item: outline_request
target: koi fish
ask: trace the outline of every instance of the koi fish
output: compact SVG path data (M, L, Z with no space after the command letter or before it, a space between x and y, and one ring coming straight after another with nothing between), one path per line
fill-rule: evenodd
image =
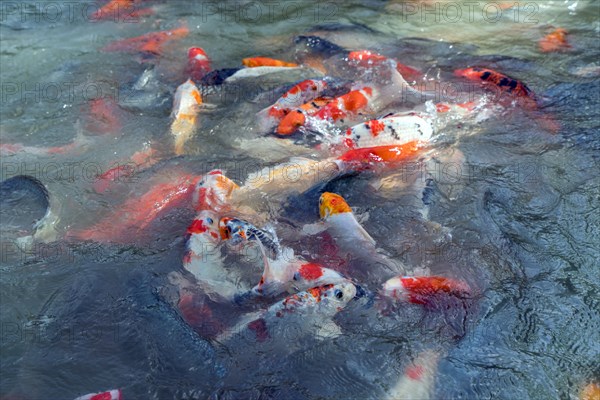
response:
M367 50L362 50L358 51L353 51L348 54L348 59L350 63L364 68L369 68L380 64L389 60L389 58L374 52ZM417 81L423 78L421 72L413 68L402 64L395 60L393 60L396 65L396 69L407 81Z
M455 75L468 79L472 81L479 82L486 87L490 88L494 88L503 92L514 95L516 98L528 100L525 104L531 106L536 104L533 92L523 83L502 73L487 68L473 67L471 68L456 70Z
M278 125L279 121L294 108L300 107L307 102L311 101L319 97L323 90L327 88L328 84L327 80L323 79L322 80L308 79L298 83L287 91L271 106L261 111L257 114L261 130L266 131L271 129Z
M100 98L89 101L89 113L85 127L87 131L99 134L105 134L109 133L114 134L120 131L122 126L120 116L120 111L115 101L108 98Z
M121 21L126 22L133 22L133 20L142 16L152 15L155 12L150 8L140 9L136 10L136 3L139 3L139 0L110 0L109 2L100 8L89 17L93 20L107 20L111 19L117 22Z
M344 142L348 148L358 148L398 144L402 144L411 141L417 141L428 142L432 137L434 130L432 118L428 114L407 113L403 114L395 114L356 125L346 131Z
M229 208L229 204L234 191L239 190L239 186L224 175L222 170L216 169L209 172L200 179L194 190L193 200L196 210L209 210L221 212Z
M243 333L243 337L250 337L252 341L264 342L271 339L276 340L278 339L290 344L290 333L300 336L313 335L320 337L330 337L341 334L340 328L331 320L339 311L343 310L356 295L356 287L351 282L344 282L339 284L315 287L289 296L274 304L264 311L246 316L233 328L220 337L217 341L222 342L231 338L236 334ZM287 332L290 326L294 328L294 332Z
M170 133L175 137L174 149L175 147L175 154L180 155L184 153L184 147L188 140L193 136L197 121L197 117L202 100L200 92L192 80L189 79L177 88L174 98L173 109L171 115L174 119L171 125Z
M162 55L163 46L169 41L182 38L189 34L189 29L184 26L179 28L171 30L149 33L141 36L114 41L105 46L101 51L112 52L140 52L149 53L155 55Z
M115 211L106 216L90 228L82 230L75 230L67 232L67 237L82 240L88 240L102 242L120 242L131 243L142 239L147 232L147 228L164 213L175 208L189 208L194 195L195 189L201 177L190 175L182 175L173 182L157 184L141 196L128 199Z
M224 269L220 248L221 238L219 228L219 218L217 213L207 210L202 210L195 218L187 229L189 237L186 247L187 249L183 261L183 267L194 276L198 284L213 301L233 300L236 294L248 291L239 283L239 277L235 270Z
M186 68L186 71L192 81L200 82L203 77L211 71L211 62L207 54L202 48L198 47L193 47L188 50L188 64Z
M414 159L418 156L423 154L426 144L425 142L417 141L412 141L402 144L351 149L334 160L338 166L339 170L345 173L361 172L367 170L374 169L391 168Z
M469 297L471 291L468 285L464 282L438 276L420 276L416 277L398 276L388 280L384 283L382 293L383 295L398 301L406 301L416 304L428 305L432 303L432 299L439 294L449 295L461 298Z
M249 68L260 67L298 67L298 64L294 63L287 62L271 58L265 57L253 57L249 58L244 58L242 61L243 65Z
M412 88L395 69L395 63L389 61L379 65L372 75L389 77L380 83L365 85L315 107L309 103L288 113L281 121L276 131L279 135L290 135L300 128L306 126L319 132L323 121L335 124L352 124L364 119L363 115L376 113L395 101L399 100L409 94L414 94L421 100L425 95Z
M298 290L307 290L316 286L345 282L349 280L336 271L323 267L316 263L308 262L294 253L293 249L285 247L280 247L278 240L274 231L270 232L257 228L249 222L233 218L222 218L219 224L221 236L224 240L228 240L235 244L237 243L253 241L259 245L264 260L264 270L259 283L253 288L250 294L273 297L285 292L289 292L293 289Z
M105 193L114 183L121 182L129 182L136 172L143 168L149 167L157 162L159 160L155 157L156 151L149 147L148 148L137 152L132 155L130 162L118 165L108 170L104 173L98 176L92 186L96 193Z
M75 400L123 400L122 393L120 389L116 389L98 393L93 393L81 396L76 398Z
M567 31L562 28L558 28L552 32L547 35L539 41L539 47L542 52L550 52L563 51L571 48L571 46L567 40Z
M59 146L45 147L27 146L21 143L0 143L0 155L4 156L8 156L20 153L22 153L40 156L47 156L59 154L65 154L86 148L91 142L89 138L78 132L72 142L65 145Z
M525 109L531 111L538 111L538 106L535 94L523 83L504 74L490 69L477 67L455 70L455 75L460 76L473 81L479 82L485 87L490 88L501 93L507 93ZM554 119L551 115L543 115L539 116L535 116L536 122L544 129L553 133L557 133L560 129L560 123Z
M428 350L419 354L413 362L405 369L404 373L393 387L387 394L386 400L408 400L412 399L427 400L433 399L433 393L438 362L441 354Z
M325 229L329 230L334 239L335 243L345 252L366 260L369 263L377 263L393 271L404 271L404 267L393 261L377 250L375 241L356 219L355 215L343 197L335 193L325 192L320 196L319 203L319 213Z

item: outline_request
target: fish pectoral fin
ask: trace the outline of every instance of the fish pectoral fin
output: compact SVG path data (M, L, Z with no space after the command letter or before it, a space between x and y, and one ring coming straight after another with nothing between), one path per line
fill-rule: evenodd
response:
M304 225L302 229L302 234L306 236L310 236L318 234L324 231L328 228L327 224L326 224L322 222L316 222L318 223L308 224Z
M316 333L316 337L320 340L331 339L341 336L342 332L340 327L332 321L328 321L319 327Z
M356 224L358 233L368 242L374 246L376 245L376 242L369 234L360 224Z

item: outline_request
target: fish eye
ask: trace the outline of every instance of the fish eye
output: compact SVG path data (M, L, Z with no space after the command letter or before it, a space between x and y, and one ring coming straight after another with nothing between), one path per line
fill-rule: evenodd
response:
M212 225L214 221L213 220L213 219L209 217L206 219L207 223Z
M336 289L334 293L334 294L336 298L341 300L343 297L343 292L341 290L337 289Z
M319 199L319 203L321 206L323 202L323 198L321 196Z

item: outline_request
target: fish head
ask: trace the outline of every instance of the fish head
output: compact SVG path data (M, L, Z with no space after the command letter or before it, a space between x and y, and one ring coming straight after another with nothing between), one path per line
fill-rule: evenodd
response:
M194 219L187 229L187 233L190 235L204 238L204 241L216 244L216 243L220 242L221 238L218 225L218 216L215 212L208 210L201 210Z
M280 135L292 135L295 131L306 123L306 118L304 114L301 110L293 110L283 117L278 126L276 132Z
M188 59L192 60L193 59L201 61L202 60L207 60L208 58L207 54L206 53L202 48L198 47L193 47L188 50Z
M224 207L228 202L233 191L239 188L237 184L225 176L222 170L215 169L211 171L200 179L194 191L194 205L197 210L215 210Z
M343 197L335 193L325 192L320 196L319 203L319 207L320 217L325 220L332 215L349 212L353 212L346 202Z
M319 300L330 310L335 314L346 306L350 301L356 297L357 290L355 285L351 281L347 281L334 284L330 284L307 290L319 303Z

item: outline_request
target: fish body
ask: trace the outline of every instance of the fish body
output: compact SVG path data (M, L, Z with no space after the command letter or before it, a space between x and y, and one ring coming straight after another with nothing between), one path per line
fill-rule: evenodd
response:
M596 400L600 399L600 385L594 382L591 382L583 388L579 396L579 400Z
M562 28L558 28L547 35L539 41L539 47L542 52L551 52L564 51L570 49L571 47L567 40L567 31Z
M194 190L193 199L193 203L196 210L210 210L219 212L228 209L232 194L240 188L237 184L225 176L222 170L216 169L211 171L200 178Z
M205 75L211 71L211 62L207 54L202 48L198 47L193 47L188 50L188 64L186 70L191 80L196 82L200 82Z
M344 139L345 144L351 148L359 148L408 143L406 142L417 141L427 142L432 138L434 131L433 122L431 117L424 113L408 113L406 114L395 114L382 118L365 122L354 126L346 131Z
M437 367L440 355L434 351L428 350L419 354L413 362L407 366L403 374L389 392L387 393L386 400L410 400L414 399L425 400L433 399L434 392L435 376L437 371Z
M123 400L122 393L120 389L116 389L98 393L93 393L81 396L76 398L75 400Z
M90 16L92 20L112 20L116 22L135 22L136 18L154 14L153 8L136 9L136 5L141 1L137 0L111 0L95 12Z
M278 125L279 121L287 115L293 108L297 108L308 102L320 97L321 93L327 88L328 84L325 79L307 79L298 83L287 91L272 105L263 110L258 113L259 127L264 131L272 129Z
M387 297L394 299L394 300L426 305L431 304L434 297L441 294L455 296L459 298L464 298L470 296L470 287L464 282L438 276L420 276L416 277L402 276L397 276L386 281L383 286L382 294Z
M298 64L275 59L266 57L253 57L249 58L244 58L242 61L243 65L249 68L260 67L298 67Z
M252 342L262 342L271 341L282 342L290 346L294 344L289 339L297 339L307 336L331 336L339 334L339 328L331 320L339 311L343 310L346 306L356 295L356 286L348 281L343 283L318 286L289 296L271 306L266 310L242 319L237 325L219 338L219 343L227 340L237 334L241 333Z
M360 50L358 51L353 51L349 52L347 58L350 63L363 68L371 68L389 60L390 59L380 54L367 50ZM407 81L416 81L423 78L421 72L413 68L400 63L395 60L393 60L396 65L396 69Z
M528 100L535 104L535 98L533 93L525 84L518 80L510 77L502 73L487 68L475 67L470 68L455 70L455 75L480 83L488 88L492 88L501 93L508 93L518 98Z
M373 169L383 169L392 168L414 159L418 156L423 154L427 144L421 141L411 141L403 144L379 146L351 149L335 159L335 162L338 166L339 170L345 173L351 173L360 172Z
M177 89L175 94L173 108L171 115L174 119L171 125L170 133L175 137L175 141L174 145L176 154L180 155L184 153L185 145L194 134L197 122L197 117L202 101L200 92L192 80L188 79L185 83L181 84Z
M169 41L182 38L189 34L189 29L185 26L171 30L150 33L137 37L119 40L112 42L105 46L102 50L108 52L139 52L157 55L162 54L163 46Z
M373 97L373 89L370 87L365 87L361 89L354 90L333 99L322 99L321 103L313 101L291 111L283 118L277 128L276 133L280 135L289 135L294 133L301 127L306 125L309 118L313 118L317 120L327 120L334 123L356 115L360 112L366 112Z
M88 229L71 231L67 233L67 237L83 240L102 242L134 243L144 237L148 232L149 226L163 214L178 207L184 209L190 207L196 186L202 177L191 175L182 175L172 182L155 184L149 191L140 196L128 199L114 211L102 218L98 222Z
M270 233L256 227L247 221L231 218L222 218L219 225L222 238L235 244L244 242L253 241L261 247L264 264L264 270L259 283L252 290L252 294L263 296L273 297L285 292L290 292L294 290L306 290L313 287L344 282L349 280L336 271L324 267L317 263L308 262L294 253L292 249L280 246L274 232Z
M215 301L232 300L236 294L246 291L239 283L239 278L234 269L230 270L224 268L220 248L221 238L219 230L219 215L211 210L202 210L194 219L187 229L188 239L186 246L187 250L183 259L183 267L194 276L197 283L211 299Z

